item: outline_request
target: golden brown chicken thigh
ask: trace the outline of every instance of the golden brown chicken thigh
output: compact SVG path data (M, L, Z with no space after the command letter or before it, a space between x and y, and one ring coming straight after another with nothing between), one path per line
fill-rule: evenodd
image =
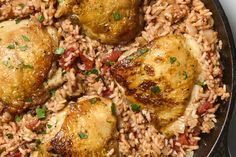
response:
M45 137L44 143L41 147L41 152L38 153L40 157L42 156L47 157L52 156L51 153L59 154L63 156L80 157L88 157L86 156L95 157L105 157L109 150L113 150L115 155L117 152L118 144L116 139L117 135L116 124L116 119L112 112L112 102L109 100L104 98L93 96L81 98L76 104L71 104L69 108L66 109L65 113L59 113L58 124L54 129L53 127L53 133Z
M115 65L112 70L112 73L117 82L125 88L128 99L133 103L140 105L142 108L146 108L154 111L155 118L157 118L159 127L163 128L175 120L183 114L188 103L198 70L198 63L197 61L188 50L185 40L182 36L167 36L156 40L148 47L137 50L137 53L130 56L122 60Z
M90 37L98 40L106 44L123 44L128 42L134 39L143 27L143 15L140 9L141 1L139 0L81 0L77 2L74 0L65 0L59 4L58 11L57 9L56 18L69 13L73 14L78 17L80 23L86 35ZM78 5L73 5L76 3Z
M9 112L19 112L33 104L41 104L46 100L48 96L43 87L43 83L47 75L52 63L54 50L57 46L57 42L53 39L51 37L47 30L28 20L24 20L17 24L16 25L15 21L7 21L0 23L0 81L0 99L4 104Z

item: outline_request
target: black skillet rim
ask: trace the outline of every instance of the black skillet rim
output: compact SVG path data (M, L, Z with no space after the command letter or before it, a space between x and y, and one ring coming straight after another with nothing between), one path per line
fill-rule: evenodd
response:
M231 53L231 59L232 65L231 69L232 73L232 80L231 87L232 87L230 100L229 101L229 106L226 115L225 119L218 137L217 138L215 143L211 149L208 154L208 156L211 156L217 153L218 152L217 148L224 138L226 138L226 142L227 140L228 128L232 117L235 104L236 92L236 58L235 54L236 52L233 35L231 29L228 19L225 13L219 0L214 0L216 6L219 14L221 17L223 21L225 29L226 32L229 40L229 44ZM225 146L227 151L228 151L228 146ZM227 153L227 157L229 155L228 152Z

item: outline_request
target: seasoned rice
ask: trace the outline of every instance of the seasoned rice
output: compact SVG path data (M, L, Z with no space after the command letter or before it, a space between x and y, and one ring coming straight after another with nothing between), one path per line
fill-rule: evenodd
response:
M198 111L199 106L207 102L214 104L218 98L225 101L230 97L226 90L226 86L222 84L222 70L220 64L220 51L223 43L217 38L217 33L214 29L214 22L211 11L206 8L201 0L176 0L172 1L160 0L144 1L145 20L146 24L144 29L134 42L124 46L119 46L118 49L124 51L131 51L157 38L171 34L181 34L185 36L190 36L195 39L200 47L202 54L199 60L203 66L203 79L208 88L205 90L198 88L195 96L187 108L184 115L180 117L173 128L175 136L171 138L167 137L158 131L151 123L151 118L154 111L148 110L143 110L137 113L132 112L126 98L124 89L117 84L111 76L110 69L105 69L102 62L105 55L114 51L117 47L102 44L95 40L81 34L80 26L74 24L68 19L63 19L56 23L54 19L56 2L52 0L47 1L35 0L26 1L24 8L12 4L11 0L0 0L0 20L12 18L21 18L29 16L36 19L42 14L45 18L43 25L51 25L56 27L61 38L59 46L67 50L71 50L70 53L64 54L58 58L59 62L59 67L55 64L49 74L49 79L46 83L46 88L51 89L56 88L51 97L43 106L47 109L47 116L45 120L40 120L33 114L33 110L21 115L22 120L19 122L15 122L15 118L7 112L1 113L0 128L0 151L1 157L13 153L19 153L23 156L26 156L37 149L37 141L43 138L46 125L52 114L63 110L70 102L75 101L71 98L78 98L85 95L96 95L108 97L116 104L117 113L121 120L119 131L119 151L125 156L133 157L146 156L176 156L180 157L193 155L193 151L199 148L198 143L201 139L199 133L209 133L214 128L217 121L215 114L220 104L216 104L205 113L199 116ZM78 69L82 70L86 70L86 65L80 62L74 61L81 55L85 56L90 61L95 64L95 68L99 74L103 74L103 79L98 78L96 74L87 75L78 72ZM111 150L106 154L109 156L113 154L115 150ZM0 112L2 112L3 105L0 103ZM76 64L76 68L72 68L71 64ZM34 122L34 128L30 127Z

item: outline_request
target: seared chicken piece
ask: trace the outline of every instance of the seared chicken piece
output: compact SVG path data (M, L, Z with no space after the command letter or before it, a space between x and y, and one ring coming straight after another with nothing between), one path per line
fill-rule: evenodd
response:
M154 119L158 122L158 126L162 129L175 120L183 114L190 97L191 93L198 71L198 62L188 50L185 39L181 36L167 36L156 40L151 44L149 48L143 48L136 51L138 52L122 60L115 65L112 70L112 73L117 82L125 88L128 99L133 103L140 105L142 108L146 108L154 111Z
M116 125L116 119L112 112L112 101L99 97L93 97L85 97L79 100L78 103L72 104L69 109L66 109L66 114L62 113L58 113L61 115L58 122L59 127L52 128L53 132L46 137L44 143L41 147L41 152L37 153L42 157L53 156L49 153L55 153L64 156L79 157L83 157L87 156L96 157L105 157L108 152L113 149L114 151L114 156L117 152L118 144L116 138L117 134ZM58 129L60 126L60 130Z
M17 24L16 25L15 21L8 21L0 23L0 81L0 99L4 104L7 110L11 112L19 112L26 108L30 106L39 104L43 103L47 99L48 95L43 87L43 83L47 75L52 63L54 51L57 45L57 36L55 31L51 28L49 33L46 28L42 28L36 24L28 20L24 20Z
M99 40L103 43L108 44L121 44L126 43L130 41L136 37L139 32L143 27L143 16L140 9L141 1L139 0L118 0L120 1L114 0L80 0L77 6L73 7L73 13L77 15L85 33L88 36Z
M64 15L71 13L73 6L77 4L76 0L64 0L60 1L56 1L59 3L58 6L57 10L55 14L55 17L58 18L59 18Z

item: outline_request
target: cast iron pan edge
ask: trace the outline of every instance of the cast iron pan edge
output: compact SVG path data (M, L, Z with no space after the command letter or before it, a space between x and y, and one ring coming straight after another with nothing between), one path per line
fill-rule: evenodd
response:
M213 16L215 23L215 28L219 33L218 35L219 39L223 41L223 48L221 52L221 61L224 75L223 78L223 83L227 85L227 91L231 94L229 101L221 105L218 112L216 113L216 117L218 121L216 125L215 129L212 130L210 134L203 134L201 137L202 139L199 144L200 148L194 153L194 157L225 157L229 156L227 145L227 136L229 124L232 116L235 102L236 90L236 58L235 53L236 53L233 36L231 30L228 20L222 7L219 0L203 0L207 8L213 12ZM221 148L224 147L224 150Z

